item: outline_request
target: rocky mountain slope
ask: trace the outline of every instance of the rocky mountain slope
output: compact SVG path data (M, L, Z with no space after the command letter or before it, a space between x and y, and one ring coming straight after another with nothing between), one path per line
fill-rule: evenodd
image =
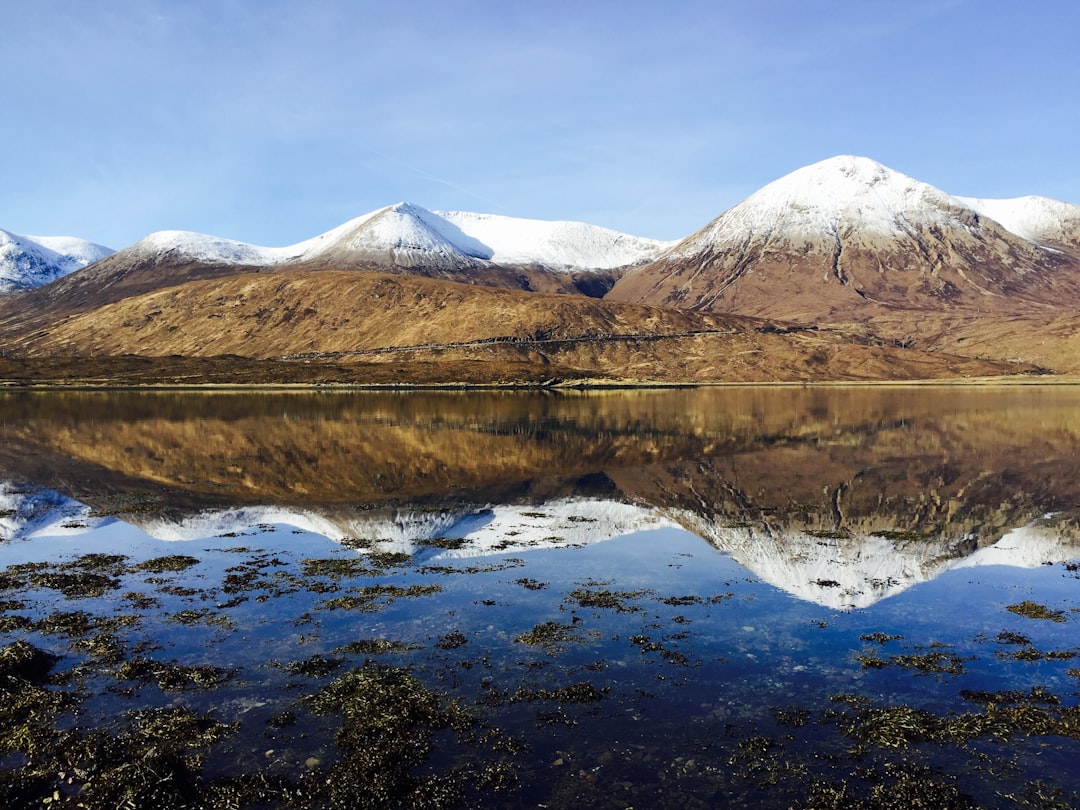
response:
M17 291L37 288L104 258L114 252L110 249L75 237L40 237L19 235L0 229L0 295Z
M629 270L608 295L613 300L756 315L802 322L856 321L897 309L951 312L958 310L1047 312L1080 293L1080 207L1037 198L1014 200L970 200L954 197L866 158L842 156L805 167L769 184L649 264Z

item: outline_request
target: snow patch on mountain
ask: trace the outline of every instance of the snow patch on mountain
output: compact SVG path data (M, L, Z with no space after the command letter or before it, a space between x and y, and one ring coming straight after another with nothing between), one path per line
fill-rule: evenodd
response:
M62 236L56 237L26 236L0 230L0 293L31 289L47 284L61 277L106 257L114 252L108 248L79 238Z
M980 214L994 220L1010 232L1035 243L1066 244L1080 245L1080 206L1039 196L1026 196L1012 199L989 199L960 197L956 198Z
M170 258L211 263L259 266L270 266L298 258L302 253L298 246L279 248L268 248L215 236L186 231L168 230L153 233L131 246L128 250L138 255L158 259Z
M323 234L296 244L279 248L263 247L218 237L182 231L163 231L154 233L132 246L132 251L149 257L183 259L213 263L267 267L293 262L345 256L386 253L412 258L436 257L465 264L480 262L516 265L538 265L561 271L613 268L650 260L675 243L636 237L583 223L542 221L466 212L433 212L405 201L355 218Z
M366 526L354 526L363 535L385 539L394 550L415 553L424 540L442 537L467 541L461 547L438 552L433 559L463 558L526 551L532 549L585 545L608 540L640 531L677 526L653 510L617 501L569 498L546 502L542 505L499 505L451 515L443 513L441 521L411 520L406 516L399 516L392 524L382 521ZM394 532L390 525L396 525L401 531Z
M672 251L675 256L689 255L701 250L703 244L717 244L764 236L791 241L801 237L835 242L843 234L856 231L882 235L907 234L914 228L965 220L975 226L978 220L961 201L937 189L865 157L845 155L828 159L797 170L767 185L724 213L699 233L690 237Z
M494 262L506 264L541 264L553 269L609 269L630 265L651 259L676 243L646 239L583 223L568 221L543 221L465 212L437 212L440 217L456 226L470 238L486 246L489 252L488 258Z

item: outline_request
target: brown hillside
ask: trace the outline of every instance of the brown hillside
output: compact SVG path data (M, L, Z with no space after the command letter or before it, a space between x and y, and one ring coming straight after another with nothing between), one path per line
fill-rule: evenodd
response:
M552 377L585 375L609 380L685 382L801 380L920 379L1017 373L1031 369L876 345L842 332L797 330L742 317L619 304L580 297L499 290L413 277L341 272L263 273L194 282L130 298L62 321L9 342L14 353L34 357L94 357L123 355L209 357L229 354L258 359L278 358L297 362L460 363L473 366L469 382L485 381L474 367L487 364L489 379L505 379L506 364L550 369Z
M542 267L496 265L484 262L467 268L442 268L437 265L395 265L389 256L383 261L356 258L318 259L270 268L231 264L216 264L166 256L148 256L122 251L44 287L15 295L0 297L0 335L43 328L62 318L89 311L136 296L196 281L259 273L302 273L328 270L407 275L447 280L495 288L578 295L600 298L612 287L622 271L558 272Z

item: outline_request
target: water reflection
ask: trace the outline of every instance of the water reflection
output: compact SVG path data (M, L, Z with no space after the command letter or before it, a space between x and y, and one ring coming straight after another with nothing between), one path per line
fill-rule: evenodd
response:
M1076 510L1080 505L1080 393L1070 388L753 388L565 394L470 393L438 394L11 394L0 398L0 476L10 482L0 492L0 532L10 540L48 531L71 534L117 517L165 540L235 532L259 523L286 523L336 539L375 540L378 548L412 552L434 537L461 538L458 555L594 542L649 527L673 525L688 529L789 594L830 607L862 607L958 566L984 563L1031 566L1080 555Z
M577 395L14 395L0 398L0 765L0 805L7 807L535 807L796 808L1077 806L1080 717L1075 621L1080 563L1040 565L1077 556L1077 395L1070 389L927 389L667 391Z

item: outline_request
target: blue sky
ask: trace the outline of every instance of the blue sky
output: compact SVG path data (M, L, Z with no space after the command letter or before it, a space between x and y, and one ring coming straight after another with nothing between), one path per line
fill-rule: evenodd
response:
M995 197L1039 194L1080 204L1080 5L1072 0L976 0L691 2L456 0L357 2L342 0L5 0L0 55L0 228L24 234L81 236L119 249L161 228L192 230L273 246L295 243L376 208L405 199L428 208L478 211L533 218L582 220L644 236L669 239L686 236L767 182L804 165L838 154L862 154L956 195Z

